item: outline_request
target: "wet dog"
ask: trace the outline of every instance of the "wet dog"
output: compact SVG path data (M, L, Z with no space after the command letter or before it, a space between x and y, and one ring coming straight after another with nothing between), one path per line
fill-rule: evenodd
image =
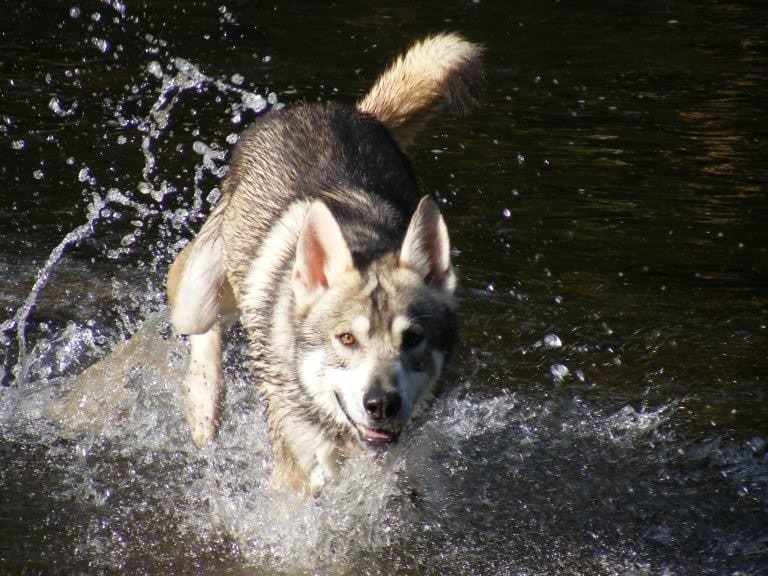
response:
M248 336L248 349L254 365L254 378L265 401L274 464L273 481L278 487L315 493L347 457L365 450L382 450L396 441L406 425L430 404L456 340L455 284L447 228L435 200L419 194L413 172L402 150L427 118L446 106L461 114L474 107L481 79L480 48L454 34L441 34L419 41L389 67L355 108L334 103L293 105L260 118L242 136L232 158L220 200L194 240L178 255L169 272L168 289L172 325L178 333L190 336L190 362L184 385L185 414L195 443L202 446L214 437L220 424L224 385L221 361L223 332L239 316Z

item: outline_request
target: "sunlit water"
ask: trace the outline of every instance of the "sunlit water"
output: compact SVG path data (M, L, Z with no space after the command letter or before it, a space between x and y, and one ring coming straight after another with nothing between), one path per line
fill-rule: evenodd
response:
M449 386L432 411L382 463L361 456L315 500L276 492L269 487L271 461L262 412L237 328L228 346L226 416L218 443L202 451L191 446L181 411L179 385L186 358L185 342L169 333L162 285L167 266L217 201L227 153L248 121L296 97L354 99L403 40L375 32L400 9L360 14L352 5L317 13L314 8L278 7L275 13L193 3L176 15L165 4L109 2L94 5L57 4L33 16L12 12L27 36L37 34L34 17L50 23L61 43L23 52L5 24L9 91L0 140L11 160L2 169L14 191L3 196L4 251L0 255L0 294L7 316L1 325L0 457L0 573L389 574L641 575L764 574L768 568L768 462L764 376L766 333L764 179L756 175L766 136L755 85L766 81L755 32L739 18L743 5L714 17L688 5L678 15L643 7L623 21L619 11L602 14L585 29L578 13L534 12L511 16L501 1L441 7L455 27L489 44L488 106L463 126L436 127L414 151L414 166L446 208L462 279L463 347ZM673 56L687 44L676 31L688 18L739 41L740 74L722 73L712 89L692 71L690 90L665 79L686 69ZM672 46L666 68L622 76L636 64L627 49L612 63L604 51L637 40L631 22L641 22ZM133 334L133 347L106 371L121 383L102 390L78 374ZM545 33L556 30L575 43L570 66L553 56ZM259 45L233 47L262 17L276 31ZM408 39L439 24L426 6L408 35ZM709 71L705 45L695 48L692 67ZM604 34L600 42L580 44L586 29ZM279 26L292 26L297 40L283 39ZM357 46L327 35L320 22ZM293 66L279 68L280 53Z

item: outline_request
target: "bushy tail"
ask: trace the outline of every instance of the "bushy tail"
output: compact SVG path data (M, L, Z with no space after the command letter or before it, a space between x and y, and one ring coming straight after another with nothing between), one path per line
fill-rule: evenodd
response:
M425 121L445 106L461 116L477 106L483 82L483 76L481 60L482 48L454 33L443 33L426 38L414 44L405 54L401 56L380 76L370 91L357 105L359 111L373 116L392 131L395 137L402 146L407 146Z

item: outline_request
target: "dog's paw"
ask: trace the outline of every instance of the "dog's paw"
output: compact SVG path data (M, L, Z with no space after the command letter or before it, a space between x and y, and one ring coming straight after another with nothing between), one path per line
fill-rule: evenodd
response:
M326 483L326 475L321 465L317 464L311 472L309 479L309 489L310 493L313 497L317 497L319 495Z
M216 435L218 427L207 419L201 420L203 421L190 422L188 417L188 421L193 442L197 447L202 448L206 446L212 442Z

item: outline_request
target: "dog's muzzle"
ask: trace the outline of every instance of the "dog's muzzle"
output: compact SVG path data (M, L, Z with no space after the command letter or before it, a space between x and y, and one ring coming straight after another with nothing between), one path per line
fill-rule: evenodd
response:
M352 419L338 393L334 393L340 408L353 428L357 431L360 441L372 448L379 449L385 449L399 438L401 426L392 419L399 413L402 401L400 395L396 393L367 393L364 397L363 402L365 410L371 420L375 422L381 422L381 426L372 427L359 423Z

